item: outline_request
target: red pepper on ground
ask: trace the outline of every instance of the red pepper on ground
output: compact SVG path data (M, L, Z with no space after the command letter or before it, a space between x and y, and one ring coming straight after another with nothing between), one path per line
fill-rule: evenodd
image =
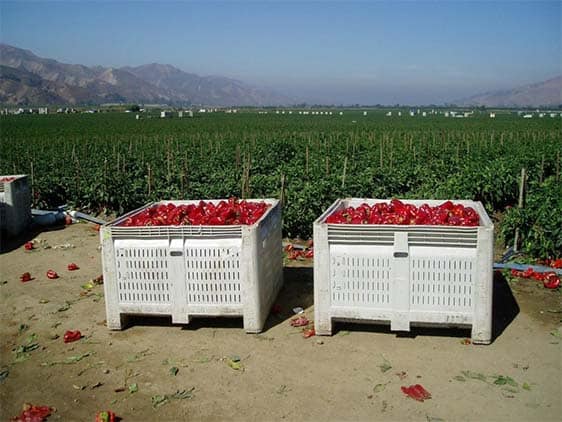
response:
M24 272L20 277L20 281L22 282L26 282L32 280L31 274L28 272Z
M73 331L69 330L65 332L63 340L64 340L64 343L68 343L76 341L80 339L81 339L82 335L80 331L78 330Z
M31 242L27 242L24 244L24 248L27 250L33 250L34 248L34 244Z
M282 312L282 308L280 304L274 304L271 309L271 313L274 314L280 314Z
M290 325L294 327L303 327L309 324L310 321L305 317L307 316L300 316L291 320Z
M309 329L304 329L303 332L303 336L304 338L308 338L312 337L316 335L314 327Z
M557 274L553 272L548 272L550 273L546 273L543 282L544 287L550 289L555 289L559 287L560 285L560 278Z
M28 403L24 403L21 414L11 419L11 422L41 422L45 421L48 416L50 416L54 409L48 406L36 406Z
M77 270L80 268L74 263L69 263L67 267L68 271L72 271Z
M101 411L96 414L96 417L95 422L114 422L116 421L116 417L114 412L110 411Z
M51 269L49 269L46 274L47 278L51 279L55 279L59 278L58 274L53 270Z
M554 272L548 272L544 273L536 272L530 267L526 271L511 270L511 275L515 277L526 278L530 278L534 279L538 281L542 281L545 288L552 289L557 289L560 285L560 277Z
M424 387L419 384L415 384L408 387L406 387L402 386L401 389L407 396L418 401L422 402L427 399L431 399L431 395L426 389L425 391Z

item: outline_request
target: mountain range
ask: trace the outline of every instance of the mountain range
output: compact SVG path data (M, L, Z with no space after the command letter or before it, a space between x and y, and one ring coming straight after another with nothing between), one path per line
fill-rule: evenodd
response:
M77 64L65 64L55 60L38 57L30 51L0 43L0 103L11 105L46 105L55 104L78 105L112 103L152 103L181 105L232 106L252 106L287 105L295 102L290 98L265 89L259 89L237 80L219 76L201 76L183 71L172 66L154 63L140 66L116 68L97 66L90 67Z
M13 105L93 105L107 103L134 103L143 104L152 103L176 105L235 106L280 106L303 102L265 89L260 89L240 81L220 76L201 76L183 71L171 65L154 63L133 67L127 66L119 68L62 63L55 60L38 57L30 51L0 43L0 104ZM562 75L545 81L507 90L484 93L450 102L460 106L517 107L558 106L562 104Z
M519 87L509 90L494 91L476 95L463 99L452 102L460 106L510 107L536 107L540 106L557 107L562 104L562 75L548 80Z

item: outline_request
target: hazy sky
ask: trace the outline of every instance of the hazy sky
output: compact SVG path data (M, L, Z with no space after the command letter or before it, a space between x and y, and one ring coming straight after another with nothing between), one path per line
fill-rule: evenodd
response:
M543 80L562 74L562 1L418 1L185 1L0 1L0 42L27 49L42 57L53 58L62 62L109 66L137 65L155 62L171 64L186 71L205 75L214 74L236 78L257 86L265 86L307 101L340 104L394 104L439 103L493 89L501 89Z

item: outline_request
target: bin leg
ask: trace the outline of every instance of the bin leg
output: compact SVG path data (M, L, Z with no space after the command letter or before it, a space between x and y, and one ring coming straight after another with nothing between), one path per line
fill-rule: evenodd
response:
M322 335L331 336L332 334L332 327L333 325L330 317L324 317L324 318L316 316L314 326L316 335Z
M128 316L125 314L118 314L120 313L110 314L108 312L106 323L108 329L113 330L121 330L127 326L128 320Z
M252 313L249 316L247 311L243 317L243 324L245 332L251 334L256 334L262 332L264 323L264 321L260 321L258 315Z

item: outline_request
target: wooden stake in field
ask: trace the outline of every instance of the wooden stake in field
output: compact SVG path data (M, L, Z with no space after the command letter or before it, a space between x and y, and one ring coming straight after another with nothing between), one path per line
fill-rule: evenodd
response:
M520 181L519 190L518 209L522 209L524 204L524 195L526 175L526 171L525 168L522 168ZM515 231L513 250L516 252L518 251L518 247L520 234L519 227L517 227Z
M285 176L283 173L281 176L280 201L280 204L282 208L283 208L286 202L285 182Z
M152 173L150 164L149 163L147 167L148 173L147 178L148 194L150 197L151 193L151 189Z
M343 190L345 186L345 180L346 176L347 166L348 159L349 158L345 157L344 162L342 178L342 182L341 187Z
M308 179L309 171L309 149L307 144L305 154L305 174L307 179Z
M35 198L34 183L34 168L33 161L31 161L30 164L30 169L31 187L31 192L32 202Z

